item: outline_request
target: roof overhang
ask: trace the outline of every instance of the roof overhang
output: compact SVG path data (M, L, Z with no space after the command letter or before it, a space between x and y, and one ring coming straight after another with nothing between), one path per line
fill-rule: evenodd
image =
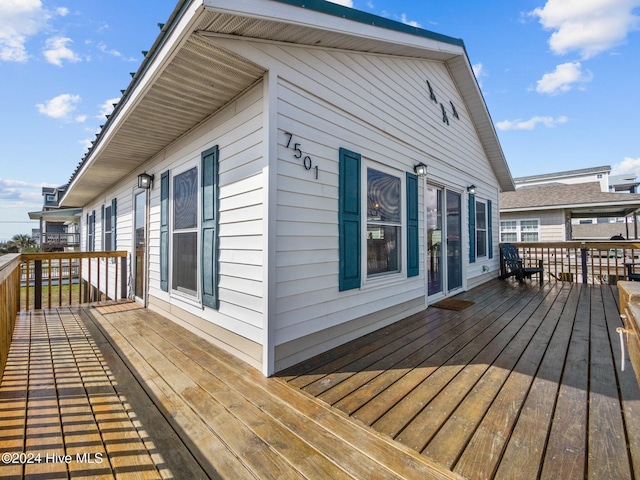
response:
M176 8L97 137L93 145L74 173L60 205L83 206L122 178L139 170L144 163L233 100L260 80L266 72L264 68L218 46L212 36L229 36L381 54L397 55L441 61L447 64L464 100L502 191L514 190L513 181L488 111L474 75L462 41L320 0L245 0L241 2L229 2L225 0L183 0Z
M75 223L82 213L82 208L66 208L64 209L59 209L44 211L28 212L29 218L33 220L39 220L41 219L48 222L68 222Z
M513 213L556 210L564 210L570 213L571 218L601 218L624 217L640 210L640 202L636 201L608 202L602 202L584 203L579 205L573 204L542 206L538 206L511 208L501 208L499 213Z

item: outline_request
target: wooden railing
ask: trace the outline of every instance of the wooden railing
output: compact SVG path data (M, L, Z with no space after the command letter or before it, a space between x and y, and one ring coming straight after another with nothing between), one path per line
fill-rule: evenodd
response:
M20 269L21 259L19 254L8 254L0 257L0 377L1 379L5 367L17 315L20 308Z
M518 249L519 254L525 267L538 265L539 260L543 261L544 279L560 281L595 284L614 284L619 280L628 280L628 269L630 264L632 273L640 273L640 243L624 241L616 242L612 241L600 242L568 242L513 243ZM504 267L501 262L502 273L504 274Z
M21 254L20 284L22 292L21 304L24 310L37 309L96 302L97 301L127 298L127 251L108 251L106 252L62 252L27 254Z
M79 245L80 239L80 233L50 232L42 232L42 244L51 244L69 246L75 246Z

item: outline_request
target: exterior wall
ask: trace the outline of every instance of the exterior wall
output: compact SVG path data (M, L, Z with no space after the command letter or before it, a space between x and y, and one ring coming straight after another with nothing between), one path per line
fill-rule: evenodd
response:
M179 318L188 323L192 329L261 369L264 320L263 310L263 170L264 166L263 145L263 102L262 85L256 85L242 96L146 162L140 170L135 172L84 208L83 225L88 211L96 210L96 250L102 250L101 207L110 203L112 198L117 198L117 249L133 252L134 195L137 191L137 174L144 172L154 174L154 183L150 193L148 244L148 289L149 307L175 319ZM200 299L163 291L160 287L160 176L164 171L177 172L190 165L199 165L201 153L215 145L219 146L219 282L220 308L216 310L201 307ZM86 228L83 228L82 249L86 249Z
M420 273L418 277L368 280L364 274L361 288L338 293L339 261L338 236L338 150L342 147L360 153L364 162L375 162L390 168L402 177L421 161L429 165L428 181L454 189L462 195L462 227L465 288L468 281L488 279L483 267L498 275L497 234L493 236L494 256L468 265L467 185L476 184L477 198L493 202L493 226L496 233L499 203L497 182L460 97L445 64L385 56L367 55L227 39L215 39L224 46L277 74L277 245L275 275L276 280L274 342L276 349L275 371L425 308L424 199L424 180L419 180ZM449 126L443 122L440 104L430 100L426 79L431 83L440 102L448 106ZM452 117L449 101L455 104L461 119ZM299 159L291 146L297 143L303 156ZM311 169L306 170L301 162L309 155Z
M500 213L500 220L521 220L538 219L540 227L539 234L539 241L544 242L562 242L568 240L566 230L565 211L561 209L556 210L547 210L520 212L504 212Z
M609 191L609 173L603 169L600 173L585 173L570 175L560 175L539 180L532 180L517 182L516 187L519 188L523 186L531 186L552 183L575 184L594 182L599 182L601 187L601 191L605 192Z

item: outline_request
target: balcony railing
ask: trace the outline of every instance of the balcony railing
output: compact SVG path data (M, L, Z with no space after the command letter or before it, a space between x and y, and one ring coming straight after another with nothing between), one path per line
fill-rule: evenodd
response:
M55 233L45 232L41 234L42 246L43 250L47 250L51 248L55 248L76 247L80 245L80 233Z
M4 368L18 312L59 306L76 305L101 301L126 299L128 295L127 251L110 251L108 252L63 252L4 255L0 260L0 377Z
M17 315L20 307L20 271L21 259L19 254L11 254L0 257L0 379L4 371Z
M623 241L619 242L567 242L513 243L518 249L524 267L537 267L539 260L543 260L543 278L547 280L563 281L594 284L615 284L619 280L629 280L629 270L633 273L640 273L640 243ZM501 273L505 274L503 262L501 262Z

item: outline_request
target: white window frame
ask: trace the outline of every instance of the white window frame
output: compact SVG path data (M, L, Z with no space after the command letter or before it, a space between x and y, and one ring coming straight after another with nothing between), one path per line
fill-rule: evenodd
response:
M540 241L540 218L525 218L523 219L504 219L500 220L500 239L501 243L508 243L511 241L505 241L503 238L503 233L516 233L517 238L514 242L529 242L529 240L522 240L523 234L522 226L522 222L537 222L537 227L535 233L537 233L538 239L535 241L530 241L535 243ZM506 222L515 222L515 232L513 230L505 231L502 224ZM534 233L532 232L523 232L526 233Z
M406 175L404 171L367 159L362 158L361 189L362 194L361 203L362 218L361 227L361 250L362 248L361 271L361 289L370 286L384 285L406 280L406 207ZM368 168L400 179L400 203L401 207L399 223L375 222L370 223L374 225L389 225L399 227L398 244L398 270L390 272L386 272L368 275L368 260L367 227L370 222L368 220Z
M184 164L177 169L171 171L169 186L169 234L170 238L169 261L169 270L168 274L169 290L171 295L193 305L201 306L201 284L200 280L201 272L201 184L201 164L196 160ZM191 232L196 232L196 289L195 293L190 292L185 289L178 289L174 288L174 263L175 233L188 233ZM196 169L197 185L196 191L197 199L196 226L188 229L175 230L175 182L176 178L194 168Z

